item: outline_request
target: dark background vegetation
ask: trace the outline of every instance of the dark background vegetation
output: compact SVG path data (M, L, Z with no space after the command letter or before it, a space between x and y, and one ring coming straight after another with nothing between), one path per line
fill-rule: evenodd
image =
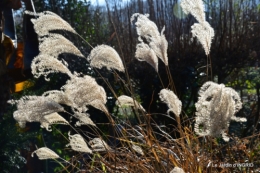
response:
M41 1L39 0L34 3L37 12L48 10L58 14L65 20L69 22L76 31L94 47L101 44L106 44L114 47L125 62L133 85L136 96L142 104L144 108L148 110L152 113L162 113L166 112L166 106L159 102L158 93L162 88L157 74L151 66L144 62L140 62L135 59L135 47L138 41L136 31L134 26L130 21L131 15L135 13L148 13L151 20L155 22L160 30L165 26L165 33L168 44L168 54L170 70L177 90L177 94L182 101L184 114L183 112L182 119L194 118L194 104L197 100L197 92L199 88L206 80L206 57L201 45L191 34L191 26L197 21L190 15L183 15L178 0L132 0L127 3L121 3L120 0L108 0L107 6L92 6L90 2L75 0L49 0ZM258 64L260 56L260 6L258 0L205 0L206 19L214 29L215 35L212 44L210 56L212 60L213 80L219 83L223 83L236 89L240 94L244 102L244 108L238 113L248 118L248 122L239 134L241 136L248 136L254 132L259 130L258 122L260 105L258 101L260 96L259 91L260 87L259 70ZM39 84L30 93L40 93L47 89L60 88L65 80L54 75L53 81L57 82L51 84L40 79ZM73 70L89 73L87 64L84 60L72 61L68 55L66 55L69 62L69 67ZM7 121L9 126L14 126L7 134L15 131L14 123L11 117L11 112L14 110L10 108L5 115L0 124L2 129L6 129L6 123L1 123ZM88 45L75 37L70 37L71 41L87 56L91 49ZM114 75L109 75L105 70L100 72L110 81L115 81L113 84L118 93L126 94ZM159 73L163 80L164 85L168 86L168 81L166 77L166 72L163 64L159 61ZM27 142L27 138L23 139L17 137L10 139L4 138L8 147L10 142L16 144L20 144L20 139ZM3 94L10 85L4 82L0 84ZM154 119L163 124L168 121L159 116L155 116ZM233 132L241 131L238 123L231 126ZM114 103L114 98L108 102L109 110L113 111ZM94 121L103 122L102 117L93 117ZM54 143L49 137L45 136L45 142ZM63 148L55 143L50 147L55 148ZM15 146L5 150L11 151L15 148L23 148ZM4 130L1 131L1 141L3 138ZM20 95L28 94L26 90L25 93L19 93ZM1 97L1 101L7 99ZM97 79L100 84L102 80ZM40 135L44 135L43 131Z

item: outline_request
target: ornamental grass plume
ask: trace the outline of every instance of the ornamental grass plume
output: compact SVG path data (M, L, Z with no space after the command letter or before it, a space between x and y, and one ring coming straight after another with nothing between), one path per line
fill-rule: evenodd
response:
M108 112L106 107L105 105L107 101L106 93L104 89L99 85L96 83L95 79L89 76L86 75L82 77L75 77L68 80L66 84L62 87L62 90L72 105L68 105L73 107L74 108L74 112L84 112L88 110L87 106L91 106L104 112Z
M108 70L115 69L121 72L124 72L125 70L124 66L120 57L116 51L111 47L106 45L98 45L100 46L96 46L91 52L87 59L90 63L90 66L100 69L104 67L106 67Z
M67 96L63 91L53 90L54 91L50 91L43 93L43 97L44 96L51 99L60 104L64 104L68 106L73 106L73 100L70 100ZM73 117L77 118L79 121L76 122L75 126L88 125L96 126L95 124L90 118L88 113L74 112Z
M14 118L18 123L20 127L24 128L26 124L26 122L35 122L46 123L46 121L43 116L49 115L56 112L62 112L65 110L62 106L50 99L42 96L25 96L18 100L10 100L9 103L18 105L17 106L17 110L13 113Z
M41 38L40 41L39 48L40 54L48 55L54 57L54 58L58 58L58 54L59 55L63 53L68 53L73 54L80 57L84 57L84 56L80 51L73 43L63 36L59 34L55 34L51 33L53 34L48 34L48 37Z
M142 14L136 13L131 16L131 24L137 17L137 21L135 22L137 33L139 37L138 38L139 41L143 41L144 38L147 42L150 42L154 39L151 37L159 37L160 35L160 34L157 27L155 23L148 19L149 15L150 14Z
M206 20L205 18L204 5L202 0L182 0L180 4L182 9L184 13L189 14L189 13L196 18L196 20L200 23L196 23L191 27L192 29L192 33L193 37L197 37L198 41L202 44L204 50L207 56L209 55L211 46L212 40L214 36L214 30Z
M128 96L124 95L122 95L118 97L116 102L115 104L120 107L125 106L131 106L138 109L143 110L141 111L146 112L144 108L143 109L142 105L132 98Z
M191 32L192 32L193 37L197 37L198 41L201 43L206 54L207 55L209 55L210 51L210 49L213 37L214 37L214 31L213 29L207 21L202 22L204 23L195 23L195 24L191 26L192 30Z
M138 59L140 61L145 61L149 64L154 68L157 73L158 71L158 59L155 52L153 52L155 51L148 46L150 45L148 45L143 42L142 42L138 44L137 43L135 55L136 59Z
M71 32L77 34L77 32L64 20L59 16L54 13L47 11L40 13L36 13L37 18L35 19L31 19L31 20L34 25L35 32L41 37L42 36L49 35L50 33L50 31L57 30L63 30ZM35 13L27 11L25 11L25 14L31 15L35 15Z
M196 18L196 19L199 23L203 23L205 20L205 8L202 0L181 0L181 1L180 5L182 9L185 14L189 14L189 13Z
M182 103L174 93L173 91L166 89L162 89L159 94L159 98L160 98L162 102L166 103L169 109L168 109L167 113L169 114L169 112L173 112L178 118L181 112L182 104Z
M37 155L40 160L52 159L56 159L60 157L53 151L46 147L41 147L43 148L40 148L34 151L31 155L31 157L33 157L35 153Z
M149 15L147 14L143 15L143 14L136 13L131 16L131 21L132 23L135 19L136 17L137 21L135 23L138 36L139 36L138 39L141 43L145 41L148 42L149 47L154 51L158 58L159 58L163 61L166 66L168 66L168 54L167 56L168 43L163 33L165 29L165 26L162 30L160 34L155 23L151 21L148 19Z
M156 54L163 62L167 67L168 65L168 56L167 51L168 47L168 43L166 39L164 34L165 28L164 26L161 32L160 36L154 37L153 36L151 43L150 41L149 46L153 49Z
M49 126L54 124L58 124L69 125L69 122L56 112L48 115L45 115L43 118L43 120L41 120L41 127L46 129L47 131L51 131L51 128Z
M76 122L75 126L87 125L96 126L94 122L91 120L89 116L90 116L90 115L86 113L82 113L78 112L80 113L75 113L73 116L77 118L79 121Z
M34 58L31 65L32 73L33 74L35 78L39 78L40 76L44 76L45 80L47 81L51 80L48 77L48 75L52 73L56 73L61 72L59 73L64 73L71 77L73 76L67 66L68 66L66 62L65 61L61 61L51 56L45 54L41 54Z
M229 141L229 138L224 131L228 130L229 124L231 120L239 122L245 122L246 120L245 118L241 118L235 117L235 113L236 113L242 108L242 104L239 96L237 92L231 88L227 87L223 84L217 84L213 82L206 82L201 88L199 92L199 97L198 101L195 105L196 109L196 120L194 130L198 135L203 136L209 135L215 137L222 135L222 137L225 141Z
M100 138L95 138L91 140L87 143L90 145L90 146L93 152L107 151L111 150L111 149L105 141Z
M92 153L92 152L91 148L90 150L87 144L84 140L82 136L78 134L72 135L70 135L70 132L68 133L69 137L70 143L65 146L71 146L72 150L80 152Z

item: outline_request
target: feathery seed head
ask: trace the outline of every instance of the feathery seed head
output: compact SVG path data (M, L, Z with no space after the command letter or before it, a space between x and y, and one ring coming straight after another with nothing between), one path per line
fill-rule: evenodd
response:
M39 17L39 16L46 15L46 14L50 15L59 16L57 14L50 11L45 11L37 13L35 13L31 11L26 10L24 13L28 15Z
M106 67L108 70L115 69L121 72L124 72L125 70L121 59L117 52L111 47L106 45L98 45L100 46L96 46L91 52L87 59L90 61L90 66L101 69L102 67Z
M36 156L37 155L40 160L52 159L56 159L60 157L53 151L46 147L41 147L43 148L40 148L34 151L31 155L32 158L35 152Z
M51 128L49 126L53 124L59 124L68 125L69 123L68 121L61 116L56 112L48 115L45 115L41 121L41 127L46 129L47 131L51 131Z
M233 120L240 122L246 121L246 118L241 118L235 117L235 113L241 109L242 105L240 98L236 91L231 88L226 87L222 84L217 84L213 82L206 82L201 88L199 92L199 97L198 101L195 105L196 109L196 120L194 129L197 134L201 136L204 136L208 135L216 137L217 136L222 135L223 139L228 141L230 139L226 135L224 131L228 129L230 121Z
M70 132L68 133L69 137L70 143L65 146L71 146L74 151L82 152L91 153L92 153L92 152L87 145L82 136L78 134L72 135L70 135Z
M138 37L139 35L139 40L142 40L142 37L146 39L149 43L150 42L152 37L155 37L160 36L160 32L159 34L158 29L155 23L148 19L149 15L150 14L145 14L145 15L137 13L136 13L131 16L131 24L135 19L135 18L137 19L136 23L135 23L137 31Z
M160 36L159 37L155 37L151 39L153 40L149 43L150 46L154 51L159 58L163 61L166 66L168 66L168 54L167 56L168 43L164 35L163 36L164 29L163 27L163 29Z
M147 41L150 47L155 53L164 63L167 67L168 65L168 57L167 55L168 43L163 33L165 29L165 26L162 30L160 34L159 31L155 23L151 21L148 19L148 15L143 15L138 13L134 13L131 18L131 23L136 17L137 19L136 23L135 23L138 36L139 36L138 39L142 44L144 37L145 41Z
M210 51L211 43L214 36L214 31L212 27L210 25L205 19L204 5L202 1L203 0L182 0L180 5L185 13L187 14L191 13L197 20L200 23L196 23L190 28L192 28L191 32L192 32L193 37L197 37L198 41L201 43L206 54L208 56Z
M184 13L188 14L191 13L191 15L195 17L197 21L201 23L201 22L205 21L205 14L204 5L202 1L203 0L182 0L180 4L181 7Z
M108 112L105 106L105 105L107 101L106 93L104 89L96 83L95 79L87 75L83 77L76 77L72 78L69 80L67 82L62 88L63 91L66 96L66 97L72 105L71 106L77 110L79 112L84 112L88 110L86 106L91 106L104 112Z
M145 61L151 65L156 71L157 73L158 71L158 59L155 53L148 45L143 42L142 42L138 44L137 44L136 48L135 57L140 61Z
M179 116L181 112L182 103L174 93L174 92L167 89L162 89L159 94L159 96L162 102L166 103L169 109L168 109L167 113L172 112L177 116L179 117Z
M36 16L39 18L35 19L31 19L31 20L34 25L35 32L40 36L44 36L49 34L51 32L49 31L58 30L64 30L69 31L73 33L77 34L75 30L64 20L59 16L54 13L50 12L46 11L48 12L37 13ZM34 13L26 11L25 13L30 15L34 15Z
M40 76L44 76L46 81L48 81L50 80L47 76L52 73L56 73L59 72L64 73L71 77L73 76L70 71L65 64L66 64L65 61L62 62L55 58L46 54L40 54L32 60L31 68L32 70L32 74L33 74L35 78L39 78Z
M99 138L95 138L91 140L90 140L88 144L89 144L94 152L106 151L111 150L111 149L104 140L103 140Z
M123 106L131 106L141 110L144 112L146 112L144 108L143 109L142 105L132 98L128 96L124 95L120 95L122 96L119 96L115 104L120 107Z
M77 112L79 113L75 113L74 116L75 117L80 120L78 121L77 121L75 126L88 125L96 126L92 120L90 119L89 114L85 113L83 113Z
M207 21L202 22L204 23L196 23L190 28L192 28L191 32L192 32L193 37L196 37L200 43L201 43L206 54L207 55L209 55L211 46L212 40L214 36L214 31L213 29Z
M42 122L45 115L47 115L51 114L55 112L60 112L64 111L63 107L57 103L50 99L46 98L42 96L25 96L27 97L23 97L20 99L15 101L13 100L8 103L13 102L10 104L16 104L18 109L18 110L13 113L14 119L19 123L20 127L24 127L26 122Z
M80 57L84 57L84 56L80 51L73 43L63 36L59 34L48 34L48 37L45 37L41 39L42 42L40 43L39 48L41 54L46 54L51 56L55 58L58 58L58 54L59 55L63 53L68 53L76 55Z

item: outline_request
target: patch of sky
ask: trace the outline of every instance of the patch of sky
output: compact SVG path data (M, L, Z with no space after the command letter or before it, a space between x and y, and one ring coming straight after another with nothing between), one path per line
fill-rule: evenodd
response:
M97 6L95 5L101 6L105 6L106 5L106 0L89 0L92 5ZM107 1L109 4L113 3L111 4L116 3L122 3L124 4L128 1L129 2L132 0L107 0Z

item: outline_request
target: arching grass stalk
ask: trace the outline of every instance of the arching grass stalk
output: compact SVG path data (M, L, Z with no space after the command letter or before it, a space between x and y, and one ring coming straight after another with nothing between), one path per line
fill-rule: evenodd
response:
M210 54L208 55L209 59L209 61L210 65L209 63L210 68L211 78L212 82L214 80L213 77L213 71L212 66L213 68L212 61Z
M94 153L94 156L93 156L90 168L90 170L91 172L94 166L95 159L96 157L101 158L100 154L98 153ZM107 171L106 172L106 168L104 164L105 163L100 162L101 166L103 172L106 173Z
M158 77L160 81L163 88L165 88L165 87L161 78L159 72L157 72Z
M62 163L58 161L57 159L53 159L56 163L58 163L67 173L70 173L67 169ZM69 163L70 164L69 162L66 161L67 161L62 159L63 161L66 161L66 163ZM60 158L61 159L61 158Z
M209 57L207 55L206 62L207 63L206 67L207 81L209 81Z
M171 90L174 91L174 92L177 96L177 91L173 80L169 66L165 66L166 68L166 70L169 82Z

